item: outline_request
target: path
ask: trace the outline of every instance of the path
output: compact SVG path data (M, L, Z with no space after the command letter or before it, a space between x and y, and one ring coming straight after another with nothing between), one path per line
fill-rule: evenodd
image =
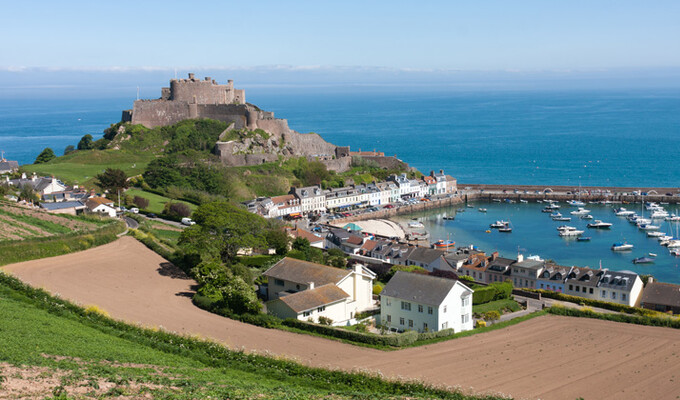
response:
M96 304L116 318L149 326L161 326L168 330L212 338L234 348L286 356L309 365L334 368L378 371L388 378L420 379L436 385L457 386L477 392L511 394L517 398L572 399L580 397L588 399L672 399L680 390L680 331L667 328L648 327L597 320L552 316L538 317L504 329L426 346L389 352L349 345L316 337L256 327L214 315L193 306L190 299L194 283L161 257L130 237L123 237L115 242L78 253L10 265L3 267L31 285L44 288L83 305Z

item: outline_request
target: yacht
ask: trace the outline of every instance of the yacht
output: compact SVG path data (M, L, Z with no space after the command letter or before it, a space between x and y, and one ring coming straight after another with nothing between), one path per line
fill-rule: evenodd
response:
M623 217L634 215L635 213L634 211L630 211L622 207L614 210L616 216L625 216Z
M571 211L570 215L586 215L590 213L590 210L588 210L582 207L580 207L575 211Z
M650 216L651 219L664 219L667 217L669 217L669 213L666 211L662 209L660 210L654 210Z
M560 216L556 217L552 217L553 222L554 221L567 222L571 221L571 217L567 217Z
M518 200L521 202L519 203L524 203L524 204L528 203L528 200L522 199Z
M502 201L499 199L492 199L493 203L494 202L500 203Z
M509 222L501 220L500 221L496 221L488 226L491 228L498 229L505 227L509 224Z
M675 214L669 214L671 215L665 218L666 221L670 221L675 222L680 221L680 216L679 216Z
M663 232L657 231L648 231L647 234L648 237L657 237L655 238L661 237L665 235Z
M589 214L585 215L582 215L580 218L580 219L589 220L593 219L593 216Z
M674 240L671 240L666 247L671 248L680 248L680 240L676 240L678 239Z
M578 230L574 228L572 229L566 229L559 232L559 236L564 237L570 237L579 236L583 234L585 232L582 230Z
M577 238L577 241L583 242L590 241L591 239L591 237L585 237L581 236Z
M577 200L570 200L566 202L571 206L577 207L581 207L585 206L585 203L581 201Z
M508 233L511 233L512 231L512 229L509 225L502 228L500 228L499 227L498 232Z
M561 232L561 231L572 230L576 230L576 227L574 227L566 225L562 225L556 228L556 229Z
M552 213L554 210L550 208L547 207L541 210L543 211L541 212L546 213Z
M487 211L487 209L485 208L479 208L478 211L481 212L486 213Z
M635 258L633 261L634 264L646 264L653 263L654 261L654 259L649 257L637 257L639 258Z
M596 220L592 223L587 224L588 229L589 228L600 229L607 229L611 228L612 224L613 223L604 222L600 220Z
M545 207L551 209L557 210L555 209L559 209L562 207L559 205L551 202L548 206Z
M617 242L612 245L611 250L614 251L626 251L634 249L634 245L623 242Z
M657 230L661 227L655 225L647 224L638 224L638 228L642 230Z
M411 228L423 228L424 226L421 222L417 221L412 221L408 223L408 227Z
M680 251L679 249L675 249L670 251L670 254L677 257L678 256L680 256Z

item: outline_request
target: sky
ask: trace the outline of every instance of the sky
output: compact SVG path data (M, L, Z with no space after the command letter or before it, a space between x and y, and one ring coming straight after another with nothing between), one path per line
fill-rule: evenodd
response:
M183 75L189 70L230 71L250 77L253 83L260 77L303 80L315 74L318 81L331 80L411 79L415 76L430 76L430 81L455 74L464 76L486 74L494 79L500 75L526 78L526 74L553 77L575 75L590 76L613 71L626 79L637 71L646 71L663 79L669 72L677 78L680 63L680 1L571 0L567 1L524 0L514 1L299 1L293 2L271 1L246 2L216 1L109 1L16 1L4 3L0 19L0 75L0 87L6 81L20 84L59 71L162 74L164 82L177 68Z

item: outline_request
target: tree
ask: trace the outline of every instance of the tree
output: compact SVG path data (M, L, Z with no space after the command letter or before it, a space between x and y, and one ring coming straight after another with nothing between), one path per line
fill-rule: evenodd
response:
M65 148L64 153L64 155L66 155L75 151L76 150L74 146L73 145L69 145Z
M107 190L112 194L116 194L120 190L122 191L128 187L127 176L124 171L119 169L107 168L104 172L95 176L97 185L103 189Z
M149 204L149 200L143 197L139 196L136 195L132 201L132 203L141 209L145 209L148 208Z
M191 208L187 204L179 202L169 202L165 204L164 213L168 215L182 218L187 217L191 215Z
M290 238L286 232L281 229L275 229L277 228L268 230L265 234L265 238L267 243L270 248L274 248L277 255L286 255L290 241Z
M293 242L292 245L292 249L295 250L299 251L305 255L305 259L309 259L310 252L311 250L311 246L309 240L305 238L301 237L297 237Z
M266 221L261 217L249 212L226 201L216 201L201 205L193 214L193 218L198 224L186 228L180 236L179 244L189 253L200 254L203 258L208 257L216 258L228 263L234 262L238 251L243 248L260 249L266 247L265 232Z
M37 195L33 189L30 185L24 185L21 190L18 196L19 200L23 200L27 202L35 203L39 200Z
M45 163L49 162L50 161L55 158L56 158L56 156L51 148L47 147L38 155L34 163L36 164Z
M88 134L87 134L82 137L77 146L78 151L79 150L89 150L93 148L93 139L92 135Z

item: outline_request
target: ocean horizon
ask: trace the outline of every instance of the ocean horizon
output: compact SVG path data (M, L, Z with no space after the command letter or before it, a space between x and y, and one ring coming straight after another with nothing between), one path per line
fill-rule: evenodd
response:
M247 91L247 100L288 120L291 128L303 133L315 132L331 143L350 146L354 150L378 150L396 156L426 174L431 170L442 169L464 183L562 185L679 187L680 163L676 162L672 149L680 148L680 90L580 90L464 91L424 89L401 90L391 88L364 88L358 92L323 88L252 88ZM17 160L22 164L31 163L44 147L50 147L60 156L67 145L75 145L85 133L99 138L107 126L120 120L122 110L132 108L133 98L62 99L50 98L0 100L0 148L8 159Z

